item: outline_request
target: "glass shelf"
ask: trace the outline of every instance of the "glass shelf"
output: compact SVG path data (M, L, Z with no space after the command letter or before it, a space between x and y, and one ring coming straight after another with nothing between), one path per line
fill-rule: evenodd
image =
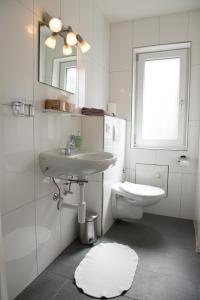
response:
M57 114L65 116L77 117L81 117L84 116L80 113L72 112L67 112L51 109L43 109L43 113L48 113Z

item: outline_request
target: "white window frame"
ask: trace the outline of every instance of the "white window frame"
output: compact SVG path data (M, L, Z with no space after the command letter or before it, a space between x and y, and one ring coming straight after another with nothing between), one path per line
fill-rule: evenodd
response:
M187 138L188 134L188 125L189 103L189 96L190 74L190 56L191 42L185 42L183 43L169 44L165 45L151 46L133 49L133 82L132 105L132 123L131 146L133 148L161 149L168 150L187 150L188 144ZM144 64L146 60L168 58L172 58L175 57L180 57L181 61L180 80L183 84L182 87L180 84L179 99L179 120L178 139L174 141L170 140L147 140L142 139L142 122L143 96L141 91L143 86L144 70ZM138 88L139 83L141 88L139 90ZM140 54L140 60L137 59Z

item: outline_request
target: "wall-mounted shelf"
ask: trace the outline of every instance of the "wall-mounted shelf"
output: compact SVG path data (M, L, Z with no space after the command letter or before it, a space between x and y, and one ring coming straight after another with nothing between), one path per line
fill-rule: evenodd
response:
M78 117L82 117L83 115L79 113L75 113L74 111L74 113L61 111L56 110L52 109L44 109L43 112L44 113L56 114L65 116Z

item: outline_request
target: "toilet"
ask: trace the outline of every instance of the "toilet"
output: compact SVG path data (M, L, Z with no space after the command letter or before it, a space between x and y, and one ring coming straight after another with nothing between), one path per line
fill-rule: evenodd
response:
M161 188L153 186L131 183L127 181L123 183L117 183L113 185L112 190L112 212L114 218L123 219L141 219L143 215L143 208L149 206L153 205L157 203L162 199L163 199L165 195L165 191Z

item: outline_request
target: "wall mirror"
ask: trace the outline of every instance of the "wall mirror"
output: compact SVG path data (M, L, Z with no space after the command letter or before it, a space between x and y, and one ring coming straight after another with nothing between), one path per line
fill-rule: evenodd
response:
M39 23L39 57L38 78L39 82L46 84L51 86L68 92L74 94L76 93L77 71L77 52L76 47L73 47L73 52L69 55L63 55L63 37L57 34L56 39L56 45L54 49L50 48L45 45L46 40L52 33L48 26L43 23Z

